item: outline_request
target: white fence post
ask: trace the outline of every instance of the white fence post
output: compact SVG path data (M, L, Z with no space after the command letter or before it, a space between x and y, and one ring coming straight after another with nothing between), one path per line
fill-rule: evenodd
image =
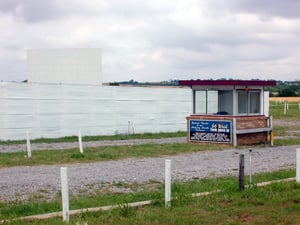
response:
M165 207L168 208L171 206L171 160L167 160L169 159L165 160Z
M287 109L287 102L284 102L284 115L286 115Z
M233 118L232 132L233 146L236 147L237 145L237 141L236 126L236 118Z
M28 158L31 158L32 154L31 149L31 145L30 141L29 132L26 132L26 139L27 153Z
M299 183L300 183L300 148L297 148L296 151L296 182Z
M133 121L131 121L131 123L132 133L135 134L135 129Z
M79 145L80 153L83 154L83 149L82 140L82 136L80 131L78 131L78 139Z
M68 183L67 172L67 168L65 167L61 167L61 182L62 200L62 209L63 221L69 222L69 192Z

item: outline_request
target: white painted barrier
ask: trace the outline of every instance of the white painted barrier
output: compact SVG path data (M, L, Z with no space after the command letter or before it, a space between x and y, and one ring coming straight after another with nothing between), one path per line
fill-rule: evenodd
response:
M284 102L284 115L286 115L287 111L287 102Z
M27 153L28 158L31 158L32 154L31 150L31 146L29 132L26 132L26 139Z
M233 140L233 146L236 147L237 145L237 141L236 126L236 118L233 118L233 123L232 127L233 131L232 133L233 137L232 136Z
M165 207L168 208L171 206L171 160L167 160L169 159L165 160Z
M68 183L67 168L65 167L61 167L61 183L62 201L62 209L63 221L68 222L69 222L69 192Z
M300 183L300 148L297 148L296 151L296 182L299 183Z
M80 153L83 154L83 147L82 140L82 136L80 131L78 131L78 139L79 145Z

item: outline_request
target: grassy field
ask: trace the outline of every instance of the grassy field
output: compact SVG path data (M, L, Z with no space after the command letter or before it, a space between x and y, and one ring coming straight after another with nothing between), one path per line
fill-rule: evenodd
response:
M288 109L284 110L285 104L284 102L280 103L281 102L275 103L277 102L270 102L270 115L272 115L274 119L280 119L295 120L299 120L300 122L300 112L299 105L300 104L291 102L292 103L288 103Z
M274 126L274 132L275 136L280 137L286 137L282 139L280 138L275 139L274 144L275 146L298 145L300 144L300 129L299 125L300 121L300 112L298 99L300 103L300 98L295 98L289 99L291 98L280 99L276 98L272 98L271 97L269 114L273 117L274 120L279 120L283 121L282 125L280 125ZM289 107L286 111L286 115L284 112L284 103L285 101L289 102ZM280 101L280 100L286 100L281 102Z
M154 224L161 225L172 224L176 225L189 224L274 224L299 224L300 220L300 216L299 212L300 208L300 185L294 182L287 182L274 184L264 187L255 187L239 192L237 178L233 177L221 177L223 178L206 179L182 183L174 183L172 186L172 193L173 199L171 203L171 208L166 209L164 206L164 188L162 184L155 190L145 190L138 192L127 194L112 194L78 197L71 197L70 204L72 209L116 204L120 206L109 211L90 212L76 215L70 218L70 224L117 224L121 225L130 224ZM12 219L24 216L56 211L60 211L59 195L57 200L52 202L38 202L36 199L29 203L24 204L20 202L11 203L11 204L0 203L0 215L1 219ZM291 170L284 170L271 173L259 174L254 175L253 179L255 183L271 180L281 179L295 176L295 172ZM16 221L4 222L4 224L64 224L61 218L46 219L48 220ZM153 200L151 205L145 207L133 208L128 207L126 203L143 200ZM192 198L190 194L206 191L213 191L218 189L223 191L207 196Z

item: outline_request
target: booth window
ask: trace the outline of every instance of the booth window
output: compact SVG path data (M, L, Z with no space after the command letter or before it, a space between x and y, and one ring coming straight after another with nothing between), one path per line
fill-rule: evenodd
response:
M237 92L238 98L238 114L259 114L260 112L260 92L258 91L239 91Z
M220 90L195 90L194 93L194 110L193 110L195 114L211 114L228 115L232 115L233 113L233 93L234 92L225 90L226 91Z
M195 108L194 109L194 113L199 114L213 114L217 112L218 106L218 91L210 90L196 90L194 96L194 103Z

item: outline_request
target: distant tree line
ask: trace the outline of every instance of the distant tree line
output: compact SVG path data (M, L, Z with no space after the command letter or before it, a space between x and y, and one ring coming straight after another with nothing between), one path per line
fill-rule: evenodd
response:
M171 80L156 82L139 82L135 80L132 79L128 81L112 82L110 82L109 85L112 86L126 85L135 86L178 86L178 80Z
M274 87L266 87L266 91L269 91L270 93L270 97L300 97L300 81L291 82L281 81L277 81L277 85Z
M277 85L273 87L265 87L266 91L269 91L270 95L270 97L300 97L300 81L291 81L293 82L287 81L277 81ZM139 86L178 86L178 80L171 80L156 82L139 82L135 80L132 79L128 81L114 82L110 82L109 85L112 86L126 85ZM220 79L218 80L227 80L224 78Z

